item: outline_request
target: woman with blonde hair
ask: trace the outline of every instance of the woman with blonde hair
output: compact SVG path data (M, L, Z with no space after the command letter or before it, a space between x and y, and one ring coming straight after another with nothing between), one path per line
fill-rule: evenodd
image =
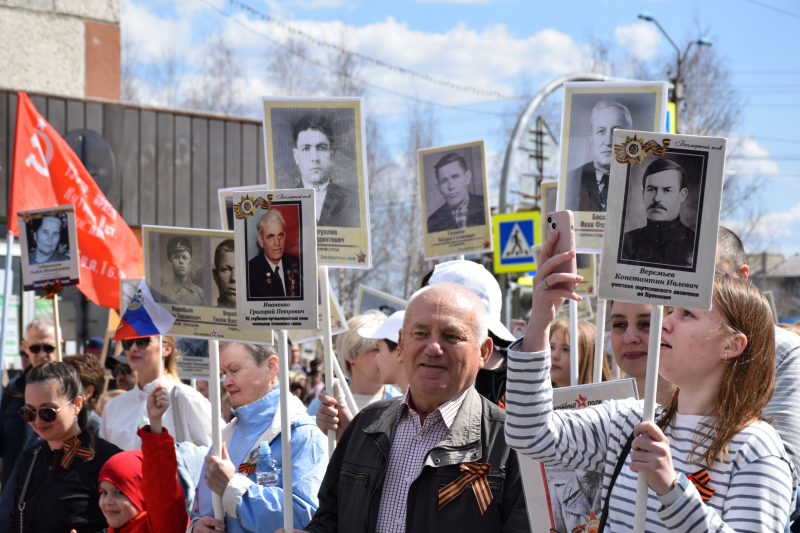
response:
M604 476L602 498L605 503L599 526L601 531L632 531L638 473L642 475L648 486L646 525L647 532L734 531L782 532L795 502L797 474L775 429L760 414L772 395L775 381L775 341L771 308L755 286L718 270L714 279L711 310L667 307L663 321L660 351L659 373L673 384L663 413L658 414L655 422L643 422L643 401L634 399L604 402L577 410L554 410L550 380L549 329L556 311L566 298L581 300L574 292L553 288L559 282L577 283L581 276L554 272L554 267L574 257L571 252L550 256L557 236L543 245L533 293L531 317L524 337L509 347L506 439L513 448L545 464L600 473Z
M563 387L571 385L570 331L568 322L564 321L552 323L550 334L550 347L552 364L551 373L551 380L554 387ZM593 379L595 344L595 335L596 329L594 325L586 321L578 321L578 360L579 364L578 377L578 384L582 385L592 383ZM610 381L610 372L607 361L603 358L602 381Z
M345 374L349 379L349 386L359 410L368 405L381 399L403 395L398 389L390 385L384 385L377 359L379 348L377 340L363 337L357 332L361 328L376 328L385 322L387 318L385 314L379 311L372 310L360 315L355 316L348 320L348 330L337 337L337 351L340 363ZM308 412L312 416L316 416L321 400L317 398L310 404ZM331 389L326 383L326 392Z
M159 384L165 385L170 396L170 407L163 417L163 423L177 443L187 441L199 446L211 446L211 403L193 388L180 382L177 372L177 362L179 354L175 346L175 337L162 335L162 350L159 354L159 335L121 340L126 359L125 363L138 372L139 382L130 390L108 401L103 410L101 421L100 436L125 450L141 449L141 440L137 434L137 430L148 423L146 405L148 394Z

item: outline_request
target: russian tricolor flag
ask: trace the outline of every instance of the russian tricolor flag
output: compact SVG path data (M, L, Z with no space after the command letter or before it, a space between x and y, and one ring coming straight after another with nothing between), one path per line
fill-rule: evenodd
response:
M164 334L171 328L175 321L175 317L153 300L145 279L142 279L139 287L123 315L117 330L114 340L118 340Z

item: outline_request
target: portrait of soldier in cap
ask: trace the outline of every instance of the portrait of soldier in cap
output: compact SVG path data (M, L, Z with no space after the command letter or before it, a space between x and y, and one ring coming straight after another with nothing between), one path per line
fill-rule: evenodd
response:
M183 236L176 236L169 239L167 246L167 257L173 273L173 280L164 282L161 293L164 303L169 303L191 305L204 305L204 289L195 284L190 278L192 263L193 250L189 239Z

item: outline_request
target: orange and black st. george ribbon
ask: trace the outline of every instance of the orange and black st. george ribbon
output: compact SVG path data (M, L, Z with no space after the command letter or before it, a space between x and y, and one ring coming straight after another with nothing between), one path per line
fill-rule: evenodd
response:
M687 474L686 477L694 484L701 496L704 502L708 502L716 490L710 488L708 484L710 481L710 477L706 469L701 469L696 472L691 474Z
M80 445L80 442L76 436L63 442L62 449L63 453L60 464L63 468L68 469L76 456L85 459L92 459L93 453L91 449Z
M456 498L468 487L472 485L481 514L485 512L492 500L493 496L487 480L485 476L489 471L492 466L488 463L481 463L475 462L460 464L460 470L464 472L461 476L451 483L439 490L439 510Z

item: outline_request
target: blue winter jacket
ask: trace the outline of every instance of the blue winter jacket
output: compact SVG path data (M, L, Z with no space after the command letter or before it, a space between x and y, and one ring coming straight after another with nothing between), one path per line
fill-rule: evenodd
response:
M291 425L292 461L292 479L294 510L294 527L301 530L310 522L319 505L318 492L327 468L327 441L325 436L317 427L313 418L305 414ZM254 482L244 493L236 506L237 518L225 515L226 533L252 532L273 532L283 527L283 477L280 477L279 488L258 486L254 473L247 477ZM267 395L248 405L236 409L238 424L233 433L229 450L230 459L236 467L247 460L248 454L271 423L279 407L279 387L274 387ZM213 516L212 492L205 482L206 463L203 468L197 490L197 510L192 517ZM280 435L270 443L271 455L282 469L282 444Z

